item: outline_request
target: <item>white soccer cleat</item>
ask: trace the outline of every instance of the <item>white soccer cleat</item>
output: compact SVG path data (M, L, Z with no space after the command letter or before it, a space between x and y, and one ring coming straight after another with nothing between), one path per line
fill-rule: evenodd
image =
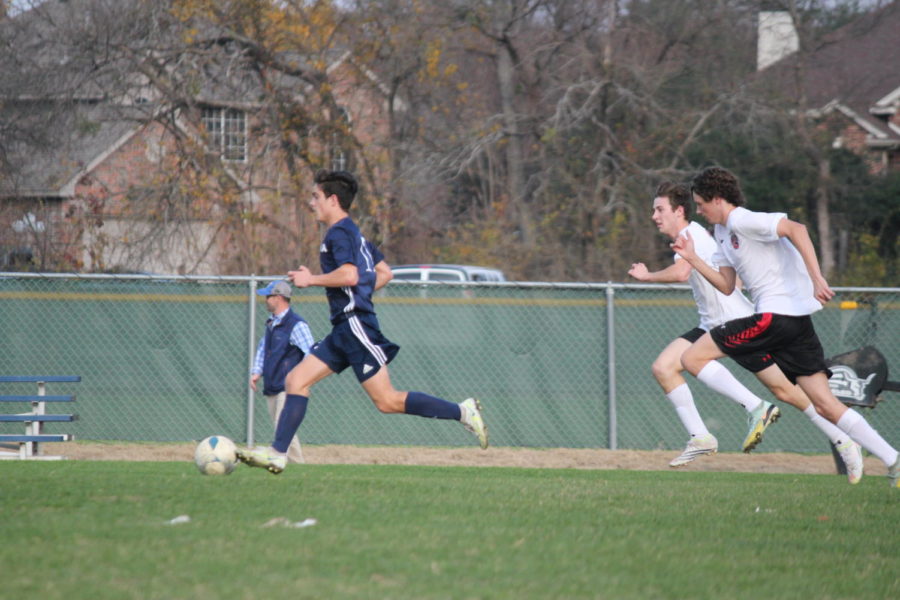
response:
M859 484L863 476L864 468L862 450L861 445L850 439L846 439L835 446L846 468L848 481L851 485Z
M468 398L460 404L461 416L460 421L466 429L475 435L478 439L481 448L485 450L488 446L488 430L482 415L482 408L480 402L474 398Z
M273 474L279 474L285 469L287 460L286 456L271 452L269 448L253 449L255 450L239 448L236 452L237 459L251 467L264 468Z
M704 455L716 453L718 448L717 439L711 434L700 437L695 437L690 440L681 454L669 463L670 467L679 467L687 464Z
M780 409L771 403L763 401L760 406L749 415L749 431L742 445L743 452L748 453L752 451L762 440L765 430L780 417Z

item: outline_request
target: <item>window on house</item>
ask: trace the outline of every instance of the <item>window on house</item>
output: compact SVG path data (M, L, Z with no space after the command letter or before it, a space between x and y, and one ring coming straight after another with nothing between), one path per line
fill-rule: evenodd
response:
M247 151L246 117L244 111L230 108L212 107L204 107L202 113L202 122L208 133L211 146L220 153L225 160L234 161L246 161Z

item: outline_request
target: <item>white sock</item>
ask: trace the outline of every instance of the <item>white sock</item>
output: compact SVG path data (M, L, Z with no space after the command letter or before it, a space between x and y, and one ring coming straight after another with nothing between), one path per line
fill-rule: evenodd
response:
M811 403L803 412L815 426L819 428L829 439L832 443L836 445L849 439L849 435L845 432L819 415Z
M730 371L716 361L710 361L701 369L696 378L715 391L726 396L744 407L747 412L751 412L760 406L762 400L754 394L736 379Z
M700 437L710 435L697 410L690 390L687 384L683 383L665 395L671 401L675 408L676 412L685 428L691 437Z
M879 458L887 465L891 466L897 461L898 451L889 445L873 427L859 414L852 409L848 409L838 421L837 426L865 449Z

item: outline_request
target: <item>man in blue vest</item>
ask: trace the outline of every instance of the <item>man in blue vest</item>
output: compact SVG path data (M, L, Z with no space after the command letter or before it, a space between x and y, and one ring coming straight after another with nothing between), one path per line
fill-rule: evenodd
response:
M285 402L285 377L305 356L313 344L313 338L308 324L290 308L291 287L286 281L274 281L257 291L257 295L265 296L267 309L272 316L267 321L265 334L259 342L250 378L250 386L255 392L259 378L264 378L263 394L267 397L268 409L274 425L277 423ZM287 452L287 462L298 463L304 462L299 440L295 434Z

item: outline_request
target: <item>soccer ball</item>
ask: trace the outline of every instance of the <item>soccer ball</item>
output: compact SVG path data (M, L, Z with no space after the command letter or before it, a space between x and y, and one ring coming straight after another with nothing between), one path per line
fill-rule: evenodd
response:
M222 435L215 435L206 438L197 445L194 458L198 470L205 475L227 475L233 471L237 462L236 447L232 440Z

